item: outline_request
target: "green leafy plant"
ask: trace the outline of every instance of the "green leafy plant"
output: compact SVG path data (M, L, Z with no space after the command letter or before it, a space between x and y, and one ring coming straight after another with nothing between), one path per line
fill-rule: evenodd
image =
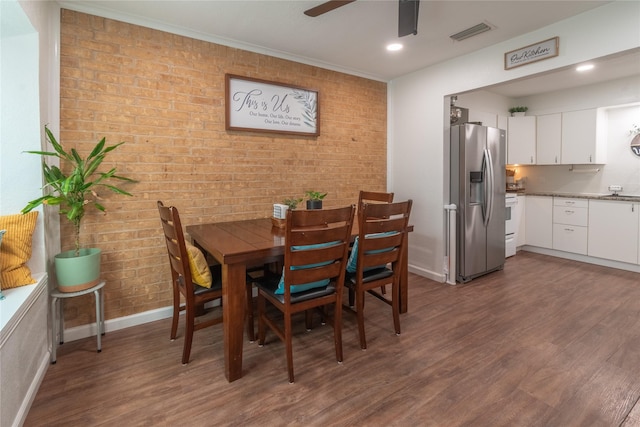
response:
M517 106L515 107L511 107L508 111L511 113L520 112L524 112L528 111L528 107L524 106Z
M325 196L329 193L323 193L315 191L309 190L307 191L305 191L305 193L309 200L323 200Z
M630 135L640 135L640 127L638 125L634 124L631 130L629 131Z
M287 205L289 209L296 209L298 204L304 199L302 198L287 198L282 201L282 204Z
M125 142L106 147L106 137L99 141L86 159L82 158L73 147L70 153L63 149L46 125L45 132L55 151L51 152L43 151L27 151L27 153L60 158L61 166L66 165L63 169L70 171L66 175L57 165L50 166L43 160L42 165L45 182L43 190L48 191L46 195L29 202L21 213L26 213L41 205L60 205L60 214L65 216L74 225L75 239L75 254L79 257L80 247L80 226L87 206L93 205L97 209L105 213L105 207L99 202L100 198L97 192L98 187L107 188L118 194L132 196L130 193L106 182L112 179L130 182L137 182L132 179L116 175L116 167L106 172L97 172L106 155Z

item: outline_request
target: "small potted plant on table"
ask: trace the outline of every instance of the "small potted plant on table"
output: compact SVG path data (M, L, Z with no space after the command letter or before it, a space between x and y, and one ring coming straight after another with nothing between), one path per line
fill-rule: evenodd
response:
M315 191L309 190L305 192L305 193L308 198L306 205L306 209L322 209L322 201L328 193L323 193Z
M298 205L303 199L301 198L286 198L279 204L274 204L274 210L272 218L272 225L279 228L284 228L286 223L286 211L296 209Z
M51 152L41 151L29 151L27 153L60 158L61 166L50 166L43 160L42 166L45 183L44 190L49 190L48 194L29 202L22 212L27 213L41 205L60 205L60 212L74 225L75 249L57 254L54 261L59 290L63 292L75 292L90 288L99 283L101 250L97 248L80 248L81 222L84 216L86 207L93 206L104 213L105 209L99 201L98 188L103 187L122 195L133 196L128 192L106 182L113 179L129 182L137 182L132 179L116 175L116 167L106 172L97 172L107 153L125 143L123 142L105 148L106 139L102 137L85 160L73 147L70 152L65 151L55 138L52 132L45 125L45 132L55 151Z

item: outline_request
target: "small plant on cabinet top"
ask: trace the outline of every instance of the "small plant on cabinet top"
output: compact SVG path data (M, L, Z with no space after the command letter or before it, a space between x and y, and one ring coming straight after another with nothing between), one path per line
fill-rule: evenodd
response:
M640 135L640 127L638 125L634 124L633 123L632 129L629 131L630 135Z
M524 112L528 111L528 107L524 106L517 106L515 107L511 107L508 111L510 112L508 113Z

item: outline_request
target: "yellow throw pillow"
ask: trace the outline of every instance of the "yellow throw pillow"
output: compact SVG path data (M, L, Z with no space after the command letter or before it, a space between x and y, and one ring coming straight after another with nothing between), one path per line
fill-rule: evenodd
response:
M36 283L36 280L31 276L31 272L26 263L31 257L32 251L32 238L36 223L38 211L33 211L26 214L20 214L0 216L0 229L6 230L0 248L0 279L1 289L8 289Z
M206 288L211 288L212 282L212 275L203 253L199 249L188 242L184 241L187 249L189 261L189 265L192 277L194 283Z

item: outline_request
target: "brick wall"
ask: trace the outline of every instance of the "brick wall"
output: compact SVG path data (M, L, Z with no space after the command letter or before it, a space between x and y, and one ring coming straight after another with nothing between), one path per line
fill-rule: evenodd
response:
M127 142L110 154L103 168L117 167L119 174L139 180L137 184L123 186L135 195L131 198L102 192L107 215L90 210L83 222L82 245L99 247L103 250L102 275L107 282L105 290L105 311L107 320L171 305L170 275L156 207L156 200L178 207L184 224L271 216L272 205L287 197L302 197L307 189L328 192L323 205L330 207L356 203L359 189L385 191L386 184L386 84L328 70L63 9L61 19L61 128L59 139L66 148L75 147L84 154L103 136L109 145L122 141ZM225 72L319 90L321 135L317 137L248 132L225 131ZM92 299L75 298L64 304L67 327L93 322ZM62 250L72 249L72 228L63 222L61 232Z

